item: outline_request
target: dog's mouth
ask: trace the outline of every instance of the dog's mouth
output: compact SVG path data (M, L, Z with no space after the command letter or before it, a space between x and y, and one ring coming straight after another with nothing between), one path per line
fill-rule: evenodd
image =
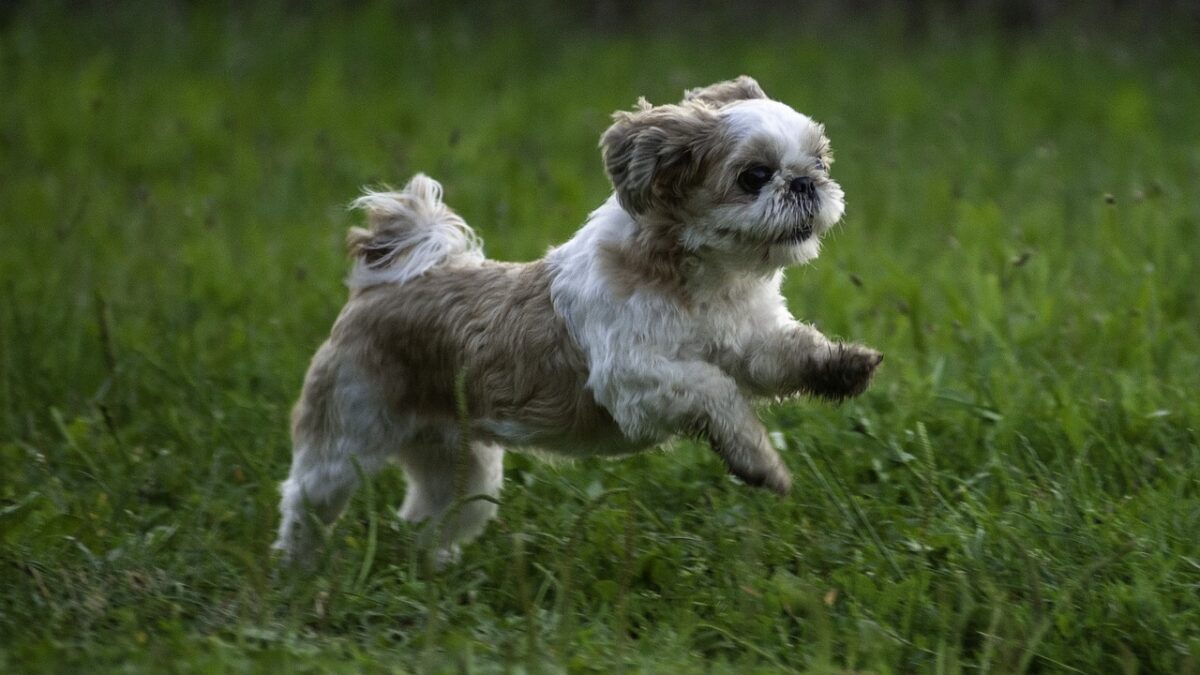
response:
M785 234L777 238L773 243L777 245L795 245L803 242L813 235L814 229L812 219L804 221Z
M780 246L794 246L802 243L814 235L815 228L814 221L809 218L795 225L783 233L769 238L757 237L745 232L730 228L719 228L719 232L723 235L753 247L758 247L765 244L769 247Z
M815 229L815 220L821 201L814 195L803 196L792 191L784 201L790 209L795 220L790 228L770 242L771 245L779 245L792 246L800 244L813 236Z

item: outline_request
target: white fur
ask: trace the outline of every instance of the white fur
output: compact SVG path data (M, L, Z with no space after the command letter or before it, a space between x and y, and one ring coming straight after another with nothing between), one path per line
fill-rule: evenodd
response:
M725 252L723 264L747 271L762 270L764 261L760 241L772 239L795 225L795 214L782 206L779 196L787 192L787 183L794 177L813 174L824 143L823 127L808 117L779 102L765 99L751 99L729 104L721 113L730 130L743 141L758 139L768 143L780 156L780 170L750 205L737 203L721 204L696 218L683 232L683 243L692 250L711 248ZM767 253L766 262L775 267L808 263L817 258L820 251L820 237L844 216L844 194L837 182L827 181L818 187L820 207L812 221L813 235L802 241L773 245ZM738 167L724 167L726 171L735 172Z
M659 292L637 290L628 299L615 290L598 256L604 245L632 240L637 228L633 219L613 196L589 216L587 223L572 239L549 253L547 259L556 271L551 291L555 309L564 319L573 338L586 353L590 369L588 385L599 403L608 409L627 436L649 443L661 442L677 431L669 403L679 385L690 389L703 380L725 379L704 357L715 349L743 355L754 337L797 328L807 329L793 319L780 292L783 271L774 269L753 273L731 272L716 263L694 270L693 289L697 294L690 308L681 306Z
M484 257L481 240L462 218L444 205L442 198L442 185L424 174L416 174L401 191L381 192L366 190L365 194L352 202L351 208L366 210L372 222L390 236L378 243L391 251L389 255L369 265L360 256L346 282L353 290L384 283L401 284L440 264L460 264L483 261Z
M359 472L369 475L385 464L390 454L394 428L385 411L378 404L371 388L362 376L351 371L342 371L336 382L337 395L333 397L337 407L331 413L338 418L343 433L329 439L296 438L289 478L281 485L282 498L280 506L282 521L274 548L305 557L317 546L318 530L305 521L311 513L322 522L332 522L342 510L359 483Z

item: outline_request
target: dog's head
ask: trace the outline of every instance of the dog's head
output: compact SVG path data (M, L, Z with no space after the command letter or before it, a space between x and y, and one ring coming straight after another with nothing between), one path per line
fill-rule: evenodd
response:
M642 99L636 111L615 113L614 123L600 138L606 167L620 202L642 227L656 228L656 238L666 237L693 254L751 268L775 267L806 262L818 256L820 236L840 219L844 211L843 190L828 174L832 159L823 126L778 101L770 100L753 79L744 77L688 91L680 104L653 106Z

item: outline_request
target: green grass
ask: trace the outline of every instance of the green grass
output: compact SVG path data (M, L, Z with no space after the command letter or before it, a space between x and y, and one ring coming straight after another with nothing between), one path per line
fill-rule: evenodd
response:
M691 16L693 28L602 30L532 12L528 29L499 9L435 16L371 4L346 11L216 11L107 3L68 12L54 3L30 3L0 14L0 670L572 671L745 672L1196 672L1200 658L1200 115L1200 51L1193 34L1164 22L1134 33L1053 23L1027 35L941 24L914 35L886 12L851 27L828 20L719 35L714 22ZM550 465L510 455L500 518L452 570L427 572L413 543L419 533L393 515L404 493L401 472L390 468L352 501L315 576L279 577L267 557L289 454L285 420L308 360L344 300L346 204L361 188L426 171L444 182L447 198L483 236L492 257L527 260L567 237L609 191L595 145L611 111L746 72L772 94L827 123L850 210L816 265L790 272L785 288L795 313L829 333L877 345L888 359L871 392L840 407L799 400L763 413L784 438L797 485L787 500L734 484L708 449L691 443L624 461Z

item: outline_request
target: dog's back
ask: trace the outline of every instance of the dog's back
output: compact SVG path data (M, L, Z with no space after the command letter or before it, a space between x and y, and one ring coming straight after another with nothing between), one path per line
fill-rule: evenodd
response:
M473 433L508 443L556 446L554 436L589 438L601 433L613 422L585 388L589 371L584 355L574 344L561 317L554 312L550 294L550 270L544 261L521 264L486 261L479 264L439 266L403 284L384 284L365 289L350 301L335 325L330 340L337 345L338 358L353 360L350 366L378 387L388 410L397 415L414 414L427 423L457 422L456 382L460 382Z

